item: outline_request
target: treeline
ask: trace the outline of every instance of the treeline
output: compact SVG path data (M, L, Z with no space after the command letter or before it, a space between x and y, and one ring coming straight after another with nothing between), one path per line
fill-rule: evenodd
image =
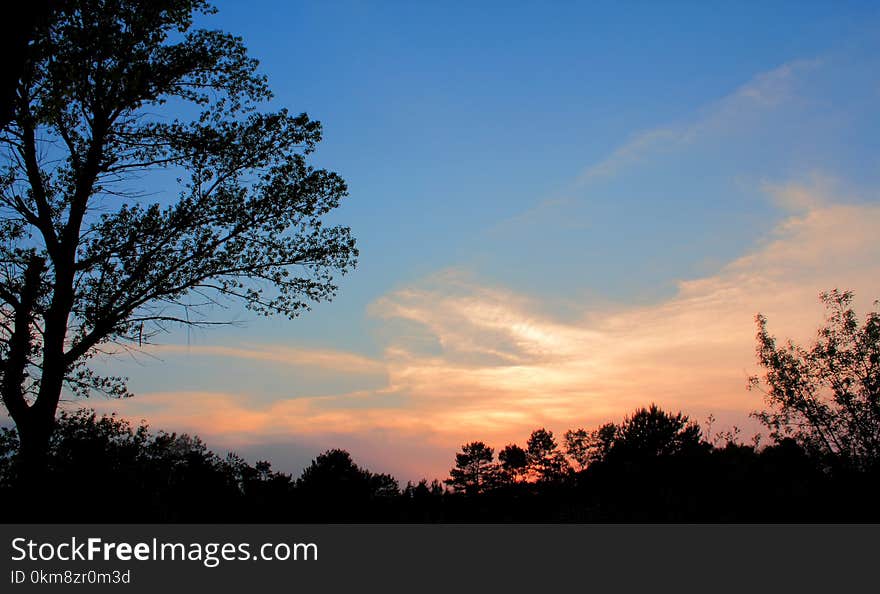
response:
M446 483L457 491L472 495L508 488L520 484L529 483L537 487L568 484L578 471L582 472L593 465L637 464L657 458L694 456L713 447L703 439L700 427L681 414L669 415L653 404L648 408L639 409L620 424L608 423L591 432L581 428L564 433L564 449L560 448L552 431L541 428L532 432L524 449L516 444L508 444L498 453L498 461L494 461L494 450L481 441L466 444L456 456L455 464ZM732 434L727 443L734 443Z
M671 414L653 406L636 411L618 424L609 423L591 431L579 429L566 432L560 444L548 429L534 430L523 448L512 443L497 453L483 442L468 443L457 453L448 480L400 484L394 477L360 468L344 450L330 450L318 456L297 478L273 470L269 461L251 465L233 453L222 457L208 450L198 437L150 430L146 425L135 426L113 415L99 416L89 410L61 414L51 443L50 481L60 498L58 505L46 506L23 500L17 478L17 435L13 429L0 430L0 499L18 504L2 506L5 522L426 522L519 521L532 522L601 521L876 521L877 473L871 470L833 469L791 439L781 439L763 447L738 442L734 433L708 440L699 426L680 413Z
M34 501L22 473L18 434L14 429L0 428L0 500L17 502L0 507L5 515L0 521L67 522L245 522L351 521L388 518L388 506L402 495L396 479L386 474L376 474L356 466L347 452L333 449L318 456L297 479L272 469L270 462L259 461L252 465L233 452L222 457L209 450L198 436L153 431L144 423L136 426L114 414L99 416L91 409L60 413L50 444L47 489L58 496L58 503L50 506L44 501Z
M877 469L835 465L827 458L813 453L791 438L776 436L769 445L761 447L758 435L749 445L740 441L737 427L711 436L681 413L670 414L653 405L637 410L620 423L607 423L589 432L582 428L566 431L560 444L552 432L543 428L533 430L524 447L511 443L499 451L496 460L493 449L480 440L463 445L445 482L460 499L482 502L463 509L462 519L504 521L613 521L617 522L864 521L880 517L875 504L880 491L880 474Z

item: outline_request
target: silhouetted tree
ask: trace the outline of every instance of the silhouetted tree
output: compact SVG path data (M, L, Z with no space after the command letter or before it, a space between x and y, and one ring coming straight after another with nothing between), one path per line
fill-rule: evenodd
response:
M303 472L296 482L296 487L298 491L315 499L368 499L371 492L371 474L355 464L348 451L337 449L333 449L318 455Z
M443 495L444 489L440 481L434 479L429 483L427 479L423 477L416 485L409 481L403 492L406 499L424 499L430 497L439 497Z
M344 450L330 450L317 457L294 485L289 475L273 471L268 461L251 465L234 453L222 458L210 451L198 437L151 431L145 424L135 425L114 415L97 416L94 411L62 412L50 442L49 469L66 503L38 516L28 515L15 479L18 442L16 429L0 428L0 501L13 503L0 506L0 521L252 522L327 521L482 521L877 521L876 501L880 488L876 474L869 472L829 472L794 439L783 438L762 449L730 441L718 449L705 442L698 446L624 449L620 440L605 457L590 461L588 467L567 480L495 489L492 478L463 482L474 493L491 491L490 497L447 497L439 481L409 483L401 497L395 478L360 468ZM494 470L490 448L476 441L461 453L477 460L477 474L490 478ZM623 423L619 427L665 427L666 423ZM641 409L626 420L643 418L650 409ZM654 416L677 417L658 410ZM624 429L621 434L631 439L634 433ZM640 438L636 442L643 445L653 440Z
M11 489L17 483L17 472L16 463L19 446L18 436L16 431L7 427L0 427L0 492Z
M528 456L526 450L515 444L509 444L502 449L498 455L500 466L501 475L506 482L515 483L524 479L528 469Z
M283 110L262 114L256 109L272 95L240 39L222 31L192 29L193 14L214 12L204 0L70 0L33 39L16 91L11 117L0 133L6 163L0 175L0 365L2 401L18 428L24 465L38 475L45 466L56 409L64 387L80 397L97 390L114 396L127 395L123 378L98 377L86 363L108 341L136 348L171 324L210 325L209 306L238 301L258 313L292 316L335 294L334 274L354 267L357 251L348 228L324 225L322 219L348 192L338 175L308 166L305 157L321 138L321 124ZM145 172L165 168L182 179L178 198L148 205L127 183L143 183ZM177 119L193 112L193 120Z
M587 467L591 459L591 446L590 433L584 429L580 428L575 430L567 430L564 436L566 447L566 454L578 464L579 470L582 470Z
M456 464L450 471L450 478L444 481L456 490L472 495L481 493L494 484L497 474L497 467L493 462L494 452L493 448L489 447L484 443L479 441L463 445L460 453L456 453Z
M769 409L755 414L777 440L790 436L810 452L834 465L857 469L875 468L880 458L880 313L872 310L861 325L852 306L853 293L834 290L819 296L826 307L826 319L814 343L808 349L790 342L780 347L768 331L766 317L758 315L757 351L758 361L765 371L763 377L751 377L751 387L763 391Z
M232 482L236 484L249 513L245 516L260 521L279 521L278 513L285 513L287 505L293 491L293 482L289 474L273 471L268 461L257 461L253 467L235 453L228 453L223 463L227 475L232 477Z
M387 474L375 474L357 465L347 450L333 449L320 454L305 469L295 484L297 493L308 500L310 505L314 505L321 509L322 519L335 519L341 517L350 517L357 509L345 509L346 506L357 505L362 507L375 499L389 499L400 495L399 484L395 478Z
M65 505L49 510L32 510L24 506L0 509L8 520L14 517L31 521L70 521L71 510L76 510L75 518L84 520L123 521L187 521L264 519L284 508L282 503L290 497L292 482L288 475L272 471L268 462L258 462L254 468L233 453L222 459L208 449L198 437L161 431L153 433L146 424L134 425L114 415L98 416L93 410L60 413L50 442L48 471L53 484L64 493ZM14 429L2 429L0 433L0 489L9 494L9 501L21 501L26 494L21 492L15 476L19 470L15 456L19 448L18 434Z
M385 473L371 473L369 480L371 497L386 498L397 497L400 493L399 483L396 478L389 474Z
M559 450L553 432L543 428L533 431L527 442L528 469L539 482L554 482L565 476L571 470L563 454Z
M699 425L690 421L688 417L679 412L674 414L665 412L653 403L650 407L638 409L624 420L616 429L611 447L607 451L606 458L641 459L677 455L699 451L702 447L701 432Z
M0 76L0 127L6 125L12 117L18 84L26 69L30 44L46 27L55 13L63 8L66 0L29 0L28 2L8 3L4 6L4 17L0 23L0 54L4 59L4 67Z
M605 459L613 446L617 437L618 431L618 426L613 423L607 423L590 433L590 440L589 445L590 449L589 456L589 461L592 462Z

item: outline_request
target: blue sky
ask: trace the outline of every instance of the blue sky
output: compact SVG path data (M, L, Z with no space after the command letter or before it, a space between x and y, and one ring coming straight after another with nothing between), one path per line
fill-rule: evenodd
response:
M742 414L757 403L732 404L734 396L689 400L670 387L651 395L587 369L566 367L575 342L593 340L616 353L611 336L632 337L626 323L653 327L682 308L737 291L756 278L773 279L778 295L807 295L801 321L816 319L814 295L832 281L873 292L875 248L868 225L862 244L827 247L865 265L844 270L817 257L807 265L778 244L800 245L813 232L847 233L846 222L874 220L880 170L878 45L880 7L875 3L444 2L446 3L218 1L219 12L202 23L240 34L270 80L276 106L307 112L324 123L325 138L312 162L340 173L349 183L351 198L332 218L352 228L361 249L360 267L343 280L339 297L292 322L241 315L243 326L166 337L167 352L111 366L129 375L139 397L124 405L130 413L201 432L218 444L257 454L271 452L283 469L295 469L324 446L348 445L376 468L408 475L418 466L438 470L462 440L486 437L432 426L468 425L469 415L489 414L486 435L515 440L529 426L545 423L559 430L627 413L631 404L652 397L687 410ZM249 407L278 416L280 403L320 397L322 414L311 417L298 407L291 413L313 421L268 429L264 420L226 431L157 410L188 395L214 396L234 414ZM717 315L743 327L747 340L720 348L720 354L743 353L730 367L738 378L752 357L750 317L761 307L787 312L789 305L751 295L718 305ZM447 381L462 374L492 377L508 390L481 409L472 404L495 388ZM536 405L505 383L522 371L521 385L547 386L547 402ZM440 407L425 387L430 382L469 397ZM314 353L345 353L344 368L314 361ZM404 461L400 448L422 453ZM622 353L607 369L631 359ZM685 350L706 348L683 340Z
M353 324L365 305L392 287L451 265L471 267L497 281L531 291L598 293L610 299L640 300L672 289L672 280L703 271L702 264L725 261L753 243L780 215L748 187L766 177L790 177L819 166L872 179L871 164L840 163L838 147L853 141L870 146L877 130L822 135L822 147L808 147L819 139L800 133L800 113L773 126L798 139L773 139L761 155L752 135L711 153L663 163L631 180L577 189L577 175L644 131L689 122L756 76L790 62L872 52L876 47L878 9L871 4L803 3L709 5L705 3L523 3L259 2L219 2L219 13L206 22L241 34L269 76L278 105L306 111L325 124L325 139L314 161L341 173L350 185L352 197L337 218L354 229L363 253L360 270L345 283L342 297L296 329L313 334L328 323ZM549 199L572 199L576 221L543 220L499 229L499 225ZM653 262L633 273L648 250ZM731 219L747 229L731 234ZM732 153L739 159L735 166L722 161ZM792 145L805 154L791 157ZM688 236L687 246L674 238Z

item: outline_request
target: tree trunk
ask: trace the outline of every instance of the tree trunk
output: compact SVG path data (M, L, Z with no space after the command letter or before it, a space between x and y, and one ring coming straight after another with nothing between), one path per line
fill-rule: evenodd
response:
M19 476L24 495L34 520L47 521L46 514L51 514L53 509L49 469L49 445L55 422L55 417L67 369L64 351L64 339L67 329L67 318L72 300L72 278L71 267L62 269L56 266L56 281L52 304L44 317L45 325L43 333L42 366L39 388L35 402L12 416L18 429L20 440L19 463ZM20 377L24 378L24 369Z
M15 419L20 445L17 462L20 493L21 497L19 509L28 521L49 521L47 515L52 494L49 469L49 450L51 434L54 428L54 414L46 414L34 406L26 410L25 415Z
M45 475L48 470L48 461L49 443L53 423L46 421L35 415L28 415L28 420L23 422L21 420L17 422L20 444L19 458L22 464L22 475L36 477Z

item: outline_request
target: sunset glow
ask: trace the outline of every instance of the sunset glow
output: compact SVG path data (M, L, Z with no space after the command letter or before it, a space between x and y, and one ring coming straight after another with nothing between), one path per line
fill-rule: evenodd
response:
M251 460L268 456L281 471L296 472L324 448L343 447L370 468L408 480L444 478L460 444L481 438L494 447L523 442L532 429L592 428L653 402L702 422L712 413L724 429L738 424L748 437L758 428L747 414L761 406L760 394L746 390L755 368L755 314L765 314L775 335L809 341L823 317L818 293L834 288L854 290L859 311L865 312L880 295L880 157L876 145L880 81L875 26L855 16L834 32L819 16L791 14L793 43L783 48L768 28L747 41L736 33L754 23L731 20L728 31L704 13L705 35L651 28L647 19L619 38L607 32L627 21L621 14L533 14L521 6L501 24L491 12L475 14L470 25L447 13L424 15L408 8L387 15L319 6L252 11L240 3L219 2L218 24L245 37L277 91L275 101L325 121L326 138L314 158L347 178L352 199L333 216L351 227L361 250L360 267L342 280L338 297L293 321L234 310L217 313L242 324L201 332L174 330L139 351L99 359L102 370L131 377L132 399L86 403L170 431L196 432L215 450L236 449ZM351 34L339 47L326 47L328 22ZM524 39L514 55L492 49L511 36ZM471 50L446 49L433 36L446 34ZM425 21L438 29L421 40L412 23ZM696 36L683 47L663 45L678 34ZM315 65L293 63L288 56L306 54ZM282 20L297 31L282 34L272 25ZM644 39L646 49L635 49L623 39ZM707 57L693 56L695 44L706 44ZM601 52L591 45L593 33L603 35Z

